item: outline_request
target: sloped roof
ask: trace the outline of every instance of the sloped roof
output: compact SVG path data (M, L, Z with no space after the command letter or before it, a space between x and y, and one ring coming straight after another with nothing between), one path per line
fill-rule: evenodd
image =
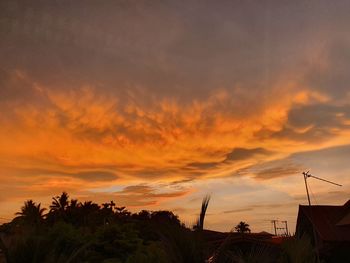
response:
M348 224L349 220L350 208L350 199L347 203L342 206L316 205L309 206L299 205L298 222L299 225L301 223L302 217L306 217L314 226L316 230L319 234L322 240L329 241L350 241L350 224Z

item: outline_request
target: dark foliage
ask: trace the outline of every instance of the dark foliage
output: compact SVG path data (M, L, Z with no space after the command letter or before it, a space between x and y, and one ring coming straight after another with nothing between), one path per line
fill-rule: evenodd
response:
M236 228L234 228L236 232L241 233L250 233L251 231L249 227L249 224L246 223L242 221L238 224L236 224L238 225L234 227Z
M216 250L209 249L209 243L205 241L204 220L210 198L206 196L203 200L199 217L194 229L190 229L184 226L176 215L170 211L151 211L143 210L138 213L132 213L124 207L118 207L113 201L99 205L90 201L80 202L75 199L69 199L69 195L64 192L60 195L53 198L48 213L44 214L45 209L31 200L26 201L17 216L10 222L0 226L0 251L8 263L40 263L129 263L193 263L216 262L276 262L278 257L279 262L312 262L314 258L311 245L306 239L292 240L281 247L281 253L268 246L262 246L244 247L231 244L229 236ZM245 233L250 233L249 225L241 221L234 229L244 235L250 235Z
M197 238L194 232L184 226L176 215L169 211L143 211L133 214L124 207L117 207L113 201L99 205L90 201L80 202L74 199L70 200L68 194L64 192L60 195L53 198L48 213L44 215L44 209L31 200L26 201L18 215L12 222L1 226L0 231L2 233L1 248L5 253L8 263L40 262L44 263L63 262L111 262L129 263L134 262L205 262L201 255Z

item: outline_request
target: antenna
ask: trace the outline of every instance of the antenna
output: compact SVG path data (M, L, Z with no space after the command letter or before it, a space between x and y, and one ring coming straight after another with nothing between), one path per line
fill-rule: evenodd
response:
M341 186L339 187L343 186L339 184L328 180L323 179L319 177L311 175L309 172L309 171L302 173L304 177L305 184L306 190L309 206L311 206L311 203L309 193L307 182L307 178L314 178L319 180L322 181L326 182L330 184L336 185L337 186Z
M306 190L308 201L310 209L310 212L312 212L311 209L311 204L308 187L307 183L307 179L311 177L316 179L322 181L341 187L342 185L336 183L328 180L323 179L319 177L311 175L309 172L309 171L302 173L304 177L304 179ZM316 250L317 262L321 262L320 261L318 246L318 240L315 229L316 228L312 227L313 229L313 233L315 242Z

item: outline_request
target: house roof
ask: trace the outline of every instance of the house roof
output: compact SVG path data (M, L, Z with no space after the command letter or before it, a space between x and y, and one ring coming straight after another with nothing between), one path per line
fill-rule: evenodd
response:
M320 236L322 240L329 241L350 241L350 200L342 206L318 205L307 206L301 205L299 207L298 220L297 225L297 229L299 228L301 223L306 217L310 223L311 222Z

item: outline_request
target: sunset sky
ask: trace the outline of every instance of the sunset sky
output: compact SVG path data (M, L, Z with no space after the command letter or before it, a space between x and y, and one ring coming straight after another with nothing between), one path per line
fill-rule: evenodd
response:
M174 211L187 226L195 223L203 196L211 194L205 228L228 231L241 220L250 224L253 231L271 231L271 219L288 220L291 230L295 227L298 205L307 203L302 172L309 170L314 175L343 184L341 188L309 178L312 204L344 204L350 197L350 1L171 1L149 0L84 1L0 1L0 223L9 221L28 198L48 207L52 197L66 190L71 197L100 203L112 200L132 211L165 209Z

